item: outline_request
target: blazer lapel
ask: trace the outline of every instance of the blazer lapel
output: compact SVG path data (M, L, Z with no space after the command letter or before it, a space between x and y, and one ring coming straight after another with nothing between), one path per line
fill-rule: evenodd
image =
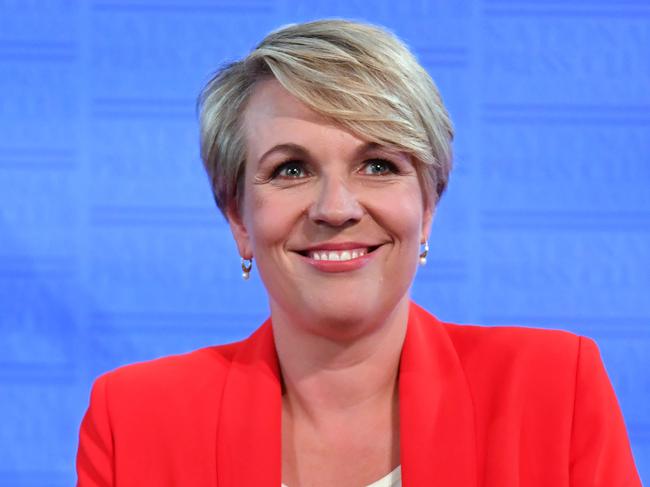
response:
M472 399L463 370L452 343L443 326L438 320L412 302L409 315L409 321L401 358L399 376L400 420L400 443L403 485L409 487L442 486L451 485L463 487L477 485L476 442Z
M231 487L266 486L279 487L281 483L281 386L279 369L270 319L266 321L250 338L244 341L234 357L224 386L219 423L217 443L217 478L219 487Z

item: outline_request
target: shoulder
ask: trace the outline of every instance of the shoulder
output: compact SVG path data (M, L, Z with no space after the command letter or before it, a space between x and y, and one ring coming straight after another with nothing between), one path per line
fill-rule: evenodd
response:
M478 361L485 367L498 364L541 365L562 362L565 366L567 361L575 364L581 347L586 344L595 347L592 340L564 330L539 328L523 326L487 326L471 324L459 324L441 321L414 303L413 310L419 320L443 330L451 346L462 363Z
M590 339L564 331L512 326L490 327L442 323L453 345L475 401L486 411L508 411L513 414L525 406L527 413L540 418L540 424L552 424L554 416L558 426L565 424L572 414L579 368L595 369L602 366L594 342ZM596 351L596 358L588 362L581 359L586 350Z
M88 484L95 484L98 478L106 479L106 485L121 484L128 478L127 485L160 484L166 475L178 475L175 469L180 465L188 475L204 475L207 479L214 473L214 439L217 434L218 417L225 383L233 361L245 341L226 345L209 347L186 353L121 367L100 376L93 385L89 406L81 424L77 465L80 479L86 479ZM155 458L175 458L173 463L153 464ZM119 469L114 467L119 460Z
M573 485L639 485L622 415L596 344L592 339L565 331L513 326L490 326L462 325L438 322L451 342L464 373L474 406L476 426L484 448L495 445L505 453L512 444L532 459L547 458L550 465L569 465ZM558 472L557 479L565 476L567 472Z
M152 387L161 386L168 387L175 384L192 384L198 381L215 379L227 371L234 355L242 343L240 342L230 344L206 347L187 353L163 357L148 361L130 364L115 369L102 375L114 387L124 386L131 387L147 386Z
M203 369L207 367L209 371L215 372L229 365L242 342L236 342L228 344L211 346L195 350L187 353L172 355L122 366L107 373L116 378L122 378L133 380L147 379L157 376L162 372L172 374L172 378L189 373L198 368Z
M591 340L566 331L518 326L491 326L463 325L448 323L441 323L445 330L460 358L466 360L491 358L498 361L533 365L551 364L560 362L564 364L568 361L575 363L582 341L592 342Z
M207 347L187 353L159 358L154 360L123 366L102 375L95 382L94 391L102 391L103 400L116 418L141 418L145 415L169 414L176 410L179 414L184 411L196 409L200 403L212 408L218 404L221 392L233 358L243 342L237 342L231 344Z
M597 348L592 340L566 331L535 328L520 326L493 326L463 325L439 321L420 308L417 315L443 332L447 345L451 348L473 394L477 401L499 402L505 399L535 397L539 406L569 400L574 396L578 367L581 362L584 367L600 367ZM589 351L593 352L591 361L580 360Z
M527 384L551 386L562 385L567 391L573 388L581 349L584 343L589 343L596 347L591 340L566 331L514 326L490 326L462 325L442 323L452 342L461 363L470 377L478 377L481 381L499 383L512 383L521 382L520 386L527 388Z

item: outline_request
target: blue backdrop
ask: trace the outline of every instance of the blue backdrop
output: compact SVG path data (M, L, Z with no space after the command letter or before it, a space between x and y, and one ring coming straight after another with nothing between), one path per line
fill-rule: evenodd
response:
M199 158L194 96L219 64L245 55L268 31L286 23L336 15L386 25L408 43L437 82L457 126L456 164L449 191L440 205L431 238L432 256L415 281L413 297L444 320L488 324L519 324L567 329L596 338L620 401L642 477L650 481L650 69L650 5L646 0L564 2L560 0L331 0L327 1L239 0L1 0L0 5L0 445L0 486L72 485L78 428L94 376L119 365L245 337L267 314L265 294L257 276L241 282L238 256L226 225L216 209Z

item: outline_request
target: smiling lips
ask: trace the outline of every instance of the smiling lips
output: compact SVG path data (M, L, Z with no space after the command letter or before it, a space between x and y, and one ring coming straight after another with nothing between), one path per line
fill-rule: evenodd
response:
M380 245L369 246L359 243L332 243L317 246L298 252L306 262L318 270L325 272L341 272L352 271L363 267L374 257L373 253Z
M358 258L368 253L368 248L358 248L354 249L337 251L335 250L314 250L307 253L308 257L315 260L322 261L347 261Z

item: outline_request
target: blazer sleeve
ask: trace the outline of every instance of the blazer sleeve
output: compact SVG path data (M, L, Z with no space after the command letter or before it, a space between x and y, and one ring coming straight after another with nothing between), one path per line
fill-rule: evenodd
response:
M591 339L580 337L578 351L571 446L570 471L572 487L642 487L636 470L623 418L618 403L604 367L596 344Z
M81 423L77 456L77 465L78 487L112 487L114 483L113 476L114 469L113 460L113 438L107 404L107 376L103 376L97 379L92 389L89 407Z

